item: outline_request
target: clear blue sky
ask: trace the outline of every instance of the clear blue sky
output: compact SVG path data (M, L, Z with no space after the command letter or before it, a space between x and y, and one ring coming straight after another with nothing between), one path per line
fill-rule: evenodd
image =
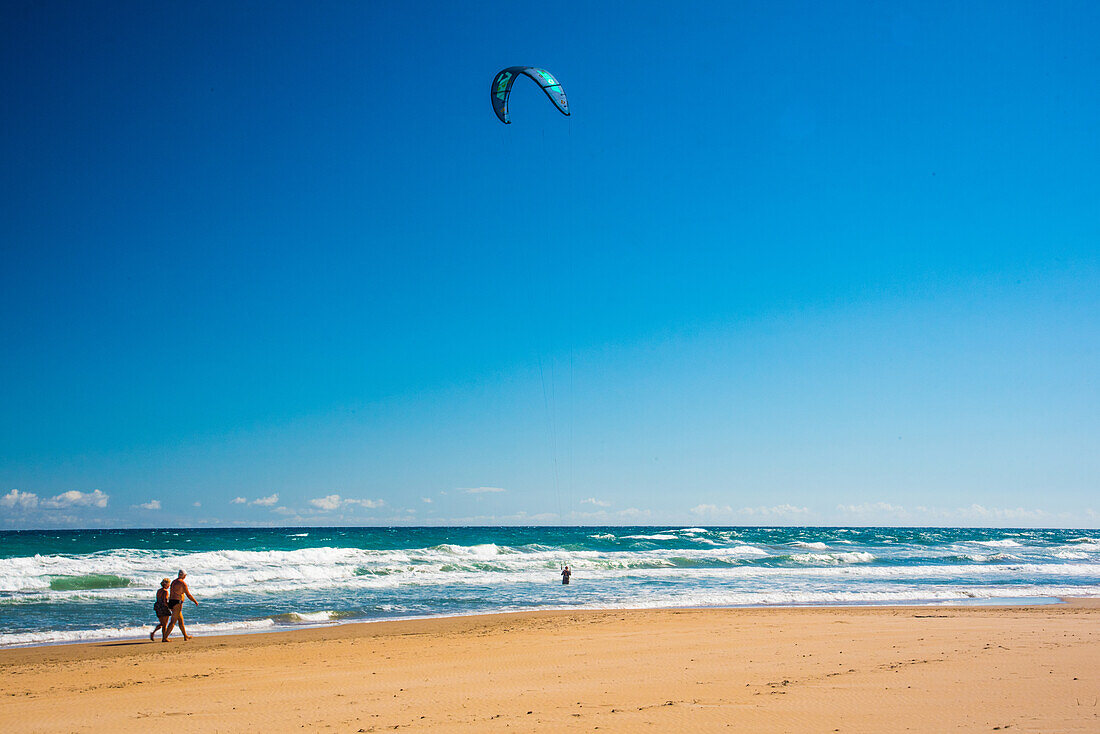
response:
M0 22L0 527L302 523L554 523L1100 525L1100 4L1093 2L766 2L726 3L291 3L5 2ZM507 128L494 118L487 93L495 71L516 63L547 67L564 83L574 115L564 119L527 79L516 84Z

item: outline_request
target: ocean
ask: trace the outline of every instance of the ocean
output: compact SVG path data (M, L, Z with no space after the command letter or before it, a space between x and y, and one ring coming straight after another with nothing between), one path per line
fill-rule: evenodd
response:
M273 630L332 623L529 610L844 604L1052 603L1062 596L1100 596L1100 531L1027 529L769 527L614 527L250 528L222 529L68 530L0 532L0 646L146 637L156 621L151 608L159 581L183 568L200 606L185 604L188 631L198 634ZM558 573L563 563L573 567L572 584L563 587Z

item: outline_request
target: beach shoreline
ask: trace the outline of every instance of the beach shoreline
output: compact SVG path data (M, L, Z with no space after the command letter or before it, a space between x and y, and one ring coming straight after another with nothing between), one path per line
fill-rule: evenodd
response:
M1087 598L1054 605L1004 606L847 606L523 612L333 625L253 634L210 635L187 642L115 641L0 649L0 689L9 731L143 731L173 721L201 731L296 730L329 726L342 731L546 731L723 730L875 732L910 729L916 731L1095 731L1100 719L1100 600Z
M37 531L7 536L0 562L0 650L11 646L142 638L153 621L150 608L161 579L186 569L201 607L185 612L189 630L199 634L255 632L329 623L542 610L781 607L785 606L1043 603L1065 596L1092 596L1100 589L1100 541L1075 529L1034 530L765 527L718 528L584 527L390 528L262 528L172 531ZM559 570L567 560L575 571L572 585L560 584Z
M987 598L918 601L905 603L877 602L827 603L800 603L757 605L734 605L646 607L582 607L578 606L538 607L488 612L448 613L429 615L369 618L349 618L293 624L277 624L272 616L259 620L248 620L252 624L270 621L270 626L244 626L236 628L207 629L203 622L189 622L192 634L201 637L254 635L332 628L346 625L375 624L386 622L413 622L427 620L472 617L491 617L503 614L517 614L547 612L586 612L695 610L780 609L854 608L870 607L881 608L990 607L1016 607L1045 606L1061 604L1086 604L1092 601L1100 603L1100 597L995 597ZM71 645L91 645L121 642L139 642L146 639L147 631L123 636L88 637L83 639L33 642L0 645L0 650ZM141 629L146 630L152 627L151 623ZM222 623L214 623L213 627L220 627Z

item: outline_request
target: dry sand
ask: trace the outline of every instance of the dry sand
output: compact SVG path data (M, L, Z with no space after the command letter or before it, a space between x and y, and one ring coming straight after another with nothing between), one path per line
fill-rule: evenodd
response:
M1066 605L1007 608L980 607L749 609L530 613L354 625L268 634L198 638L188 643L113 642L0 651L0 719L6 732L149 732L170 727L192 732L301 731L493 732L498 731L807 732L1100 732L1100 606L1081 602Z

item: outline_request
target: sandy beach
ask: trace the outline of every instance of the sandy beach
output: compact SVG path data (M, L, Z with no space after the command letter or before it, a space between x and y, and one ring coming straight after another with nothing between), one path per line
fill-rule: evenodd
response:
M568 731L938 732L965 731L1096 732L1100 728L1100 606L1095 601L1072 601L1065 605L1021 607L874 607L545 612L349 625L266 634L206 637L166 644L134 641L0 650L0 685L7 732L101 731L141 732L177 724L189 731L412 731L417 732Z

